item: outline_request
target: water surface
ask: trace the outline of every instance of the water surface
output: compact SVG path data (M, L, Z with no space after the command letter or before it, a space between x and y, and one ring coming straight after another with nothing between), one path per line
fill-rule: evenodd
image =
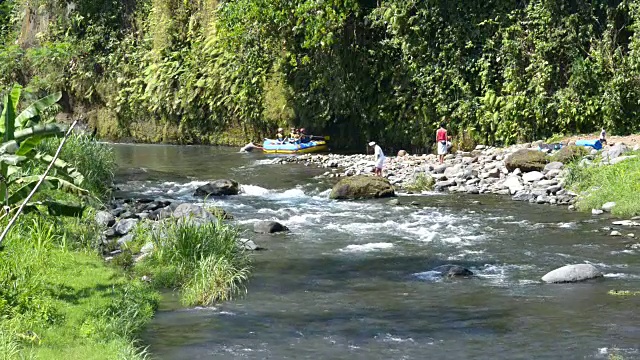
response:
M314 178L326 170L298 165L271 165L263 154L239 154L236 149L193 146L117 145L120 187L124 192L192 201L191 194L196 186L212 179L231 178L243 183L243 194L216 201L233 214L244 235L269 250L253 254L253 272L246 297L208 309L181 309L175 297L168 294L159 312L142 337L155 357L162 359L428 359L563 359L606 358L615 351L629 358L640 358L640 298L622 298L606 295L609 289L640 289L639 253L624 249L625 239L609 237L601 228L611 224L607 219L569 212L565 208L514 202L505 197L433 194L424 196L400 196L400 206L389 206L386 201L337 202L328 199L329 183ZM593 263L605 272L605 279L577 284L547 285L538 280L547 272L564 264ZM472 279L442 279L428 270L447 262L466 266L478 275ZM254 221L278 220L292 229L287 235L254 235L250 230Z

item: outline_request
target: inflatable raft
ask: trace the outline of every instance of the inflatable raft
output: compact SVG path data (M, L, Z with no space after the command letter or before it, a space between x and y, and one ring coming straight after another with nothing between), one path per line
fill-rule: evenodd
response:
M307 142L297 142L293 143L285 142L283 143L276 140L269 139L265 139L263 146L263 150L265 153L282 154L301 154L327 151L328 147L325 140L311 140Z

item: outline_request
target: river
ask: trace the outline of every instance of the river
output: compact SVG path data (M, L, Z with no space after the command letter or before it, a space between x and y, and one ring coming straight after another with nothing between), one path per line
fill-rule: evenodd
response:
M610 289L640 290L640 255L624 247L625 238L610 237L602 228L611 224L611 220L568 211L563 207L514 202L505 197L437 194L399 197L400 206L393 206L384 201L339 202L327 199L331 183L314 178L326 170L298 165L270 165L263 154L239 154L236 149L197 146L115 145L119 167L118 185L123 192L191 201L194 188L207 180L230 178L241 182L243 194L215 201L218 205L233 214L244 235L269 250L253 253L253 270L246 297L210 308L182 309L173 295L167 293L154 320L141 337L155 358L167 359L605 359L616 352L627 359L640 357L640 297L623 298L606 294ZM550 270L571 263L593 263L605 273L604 279L576 284L543 284L538 279ZM470 268L477 276L466 279L441 279L428 270L434 267L451 262ZM254 235L250 230L254 222L269 219L280 221L292 230L286 235Z

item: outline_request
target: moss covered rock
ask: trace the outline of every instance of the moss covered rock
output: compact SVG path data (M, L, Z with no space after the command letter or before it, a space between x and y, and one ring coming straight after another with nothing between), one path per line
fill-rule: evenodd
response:
M564 147L557 152L551 156L551 160L555 162L560 162L564 164L567 164L573 161L581 159L583 156L587 155L587 151L584 147L580 147L575 145L570 145Z
M392 197L395 196L395 190L388 180L381 177L367 176L362 175L345 178L341 180L334 186L330 195L330 199L366 199Z
M545 154L541 151L525 149L522 149L515 152L508 157L505 161L505 165L507 169L511 172L518 168L523 172L538 171L542 171L546 165L547 161Z

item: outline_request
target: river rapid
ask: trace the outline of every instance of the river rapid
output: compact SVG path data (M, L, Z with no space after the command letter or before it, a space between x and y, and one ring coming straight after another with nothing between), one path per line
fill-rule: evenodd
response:
M127 195L198 201L191 196L195 188L208 180L230 178L242 183L242 195L215 200L217 204L234 215L236 224L247 231L242 235L269 250L253 253L253 269L246 296L212 308L182 309L173 294L167 292L158 313L141 338L156 359L586 359L605 359L616 353L628 359L640 358L640 297L623 298L606 294L610 289L640 290L640 253L625 249L626 238L611 237L602 228L611 225L611 219L571 212L562 207L515 202L501 196L432 194L400 197L397 207L384 201L334 201L327 199L331 183L315 178L325 170L296 164L273 165L264 154L241 154L235 149L198 146L115 145L119 168L118 187ZM606 273L604 279L576 284L543 284L539 280L545 273L565 264L592 263ZM464 265L477 275L466 279L443 279L428 270L449 263ZM289 234L261 235L252 234L252 223L262 220L277 220L292 229Z

